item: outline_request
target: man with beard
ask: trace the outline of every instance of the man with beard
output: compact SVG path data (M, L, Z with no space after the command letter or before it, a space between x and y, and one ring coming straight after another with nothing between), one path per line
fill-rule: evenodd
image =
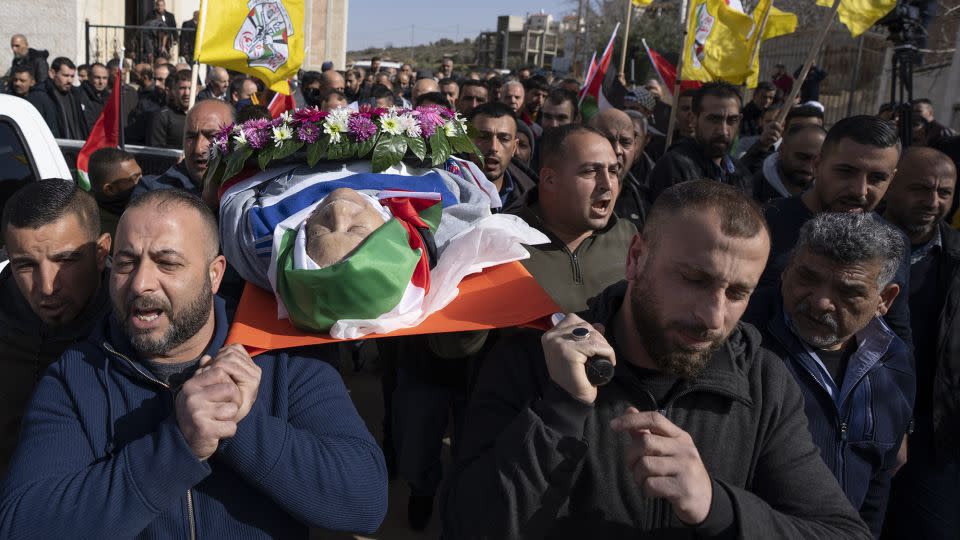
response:
M517 149L517 119L507 106L498 102L482 104L474 109L466 116L474 129L473 142L481 152L482 160L476 156L472 156L476 163L482 170L487 179L497 187L502 203L502 208L506 210L515 204L519 204L524 194L535 186L534 182L526 175L516 174L518 169L509 170L509 167Z
M900 290L892 279L900 263L904 246L901 233L874 214L821 213L803 225L780 289L758 293L751 303L749 320L761 330L764 346L783 359L802 391L808 427L821 456L873 534L879 536L890 490L891 475L899 465L898 451L910 425L916 385L910 350L881 320Z
M120 218L133 193L135 188L142 178L142 171L134 155L120 149L111 147L106 147L97 150L90 157L88 169L91 191L95 198L100 211L101 227L102 231L114 235Z
M26 99L30 91L35 85L31 69L27 66L17 66L11 71L10 80L10 94Z
M750 193L751 179L738 161L727 155L739 130L741 99L739 92L734 86L724 82L711 82L702 86L693 97L692 110L695 120L695 137L691 139L682 139L675 143L657 162L650 176L651 197L654 202L661 192L672 185L690 180L709 179L734 186L745 193Z
M341 379L327 358L311 358L285 352L265 353L254 362L240 345L225 345L229 325L222 300L216 296L226 265L219 251L216 218L199 198L175 189L152 192L131 202L119 223L109 288L114 314L101 320L89 339L66 351L41 380L0 498L0 537L64 537L147 536L259 538L264 537L307 537L308 526L370 533L377 529L386 511L386 475L382 454L353 406Z
M810 187L814 180L814 165L819 157L821 148L827 132L821 126L807 126L799 125L788 132L778 150L764 160L762 168L754 177L753 197L760 203L766 203L773 199L798 195Z
M540 141L542 148L539 184L526 193L519 206L507 209L550 238L550 243L527 247L531 257L521 262L543 288L566 313L587 308L588 301L623 276L624 262L623 255L637 229L628 221L618 219L614 212L614 205L620 192L620 161L606 135L593 128L570 124L549 130Z
M56 138L85 140L88 130L80 99L81 90L73 86L76 70L74 63L66 57L58 57L53 60L49 73L50 77L42 83L35 85L28 94L27 99L36 107Z
M759 206L731 187L701 180L669 187L654 205L642 234L635 235L627 256L626 281L608 287L581 318L572 314L542 336L531 332L500 341L485 361L466 418L457 470L450 482L445 508L445 538L637 538L642 536L681 538L869 538L869 533L819 456L806 428L802 396L782 361L760 347L759 332L739 321L768 256L769 238ZM585 374L584 363L596 355L616 362L616 375L607 386L593 387Z
M908 234L911 246L910 263L910 298L911 324L914 337L917 379L916 402L914 410L915 426L907 441L907 463L894 477L884 530L894 538L949 539L960 527L960 516L956 511L956 501L960 499L960 438L956 427L960 424L960 397L955 384L960 371L960 317L957 309L947 307L960 305L960 234L943 221L951 207L956 189L957 171L955 164L947 155L930 148L910 148L905 151L886 197L884 217Z
M869 115L847 117L833 125L825 137L820 155L815 164L815 182L811 188L799 195L772 201L764 213L771 232L771 251L768 263L760 281L760 286L779 288L781 278L804 223L823 212L839 212L862 213L872 212L882 200L896 171L901 149L901 144L894 125ZM905 254L893 282L901 288L899 294L884 317L885 321L903 341L912 347L909 307L909 258Z
M232 123L234 119L234 108L226 102L215 100L205 100L196 104L187 114L182 134L183 160L170 168L161 175L144 177L134 188L133 197L148 191L163 189L181 189L198 195L202 192L204 175L207 169L210 145L213 138L223 127Z
M100 233L96 202L73 182L65 180L45 180L27 185L11 196L3 209L2 236L10 261L0 274L0 367L4 375L0 383L0 478L3 477L19 436L21 419L33 391L47 367L75 342L87 337L95 321L109 311L106 265L111 241L110 235Z
M647 212L646 191L645 186L641 186L640 181L631 173L636 155L635 146L639 143L633 121L629 115L618 109L609 109L598 114L591 119L590 125L604 135L614 149L619 167L618 174L622 196L616 199L615 213L618 217L628 220L634 224L638 230L642 228L643 222Z

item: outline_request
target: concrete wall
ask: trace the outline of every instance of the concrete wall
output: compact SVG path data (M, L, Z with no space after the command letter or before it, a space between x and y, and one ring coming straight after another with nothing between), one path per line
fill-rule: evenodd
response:
M26 36L32 48L50 51L49 61L58 56L65 56L75 60L82 56L83 44L80 28L82 24L82 6L78 1L50 0L4 0L2 9L3 14L0 18L0 39L2 43L0 50L0 71L5 73L9 70L13 57L9 44L10 36L19 33Z
M319 70L323 62L328 60L333 62L335 69L345 69L346 65L347 39L347 24L349 13L349 0L305 0L306 15L305 20L307 36L305 42L308 48L304 62L304 69L313 70Z

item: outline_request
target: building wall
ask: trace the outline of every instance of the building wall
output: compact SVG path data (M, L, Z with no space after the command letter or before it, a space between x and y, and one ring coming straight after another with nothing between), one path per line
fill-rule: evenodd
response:
M3 5L3 14L0 18L0 39L2 43L0 50L0 72L5 73L9 70L13 57L9 44L10 36L19 33L26 36L31 48L50 51L49 61L58 56L65 56L75 60L80 58L83 48L82 36L79 29L82 25L82 5L76 1L52 0L4 0Z
M307 35L306 43L308 47L304 64L304 69L319 70L323 62L329 60L333 62L336 69L345 69L346 65L347 39L347 24L349 12L349 0L305 0Z

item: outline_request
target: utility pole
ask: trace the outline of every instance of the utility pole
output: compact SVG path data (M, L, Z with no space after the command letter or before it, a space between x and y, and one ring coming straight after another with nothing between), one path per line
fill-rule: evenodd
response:
M575 32L575 41L571 69L572 67L572 76L576 77L579 76L581 69L580 55L581 43L581 26L583 22L584 4L584 0L579 0L577 18Z

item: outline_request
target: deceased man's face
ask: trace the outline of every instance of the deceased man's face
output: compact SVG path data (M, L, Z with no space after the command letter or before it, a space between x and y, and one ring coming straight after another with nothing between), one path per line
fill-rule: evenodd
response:
M326 198L313 212L306 221L306 253L319 267L327 267L343 259L355 249L375 230L385 222L381 214L358 192L349 188L339 188L330 193Z

